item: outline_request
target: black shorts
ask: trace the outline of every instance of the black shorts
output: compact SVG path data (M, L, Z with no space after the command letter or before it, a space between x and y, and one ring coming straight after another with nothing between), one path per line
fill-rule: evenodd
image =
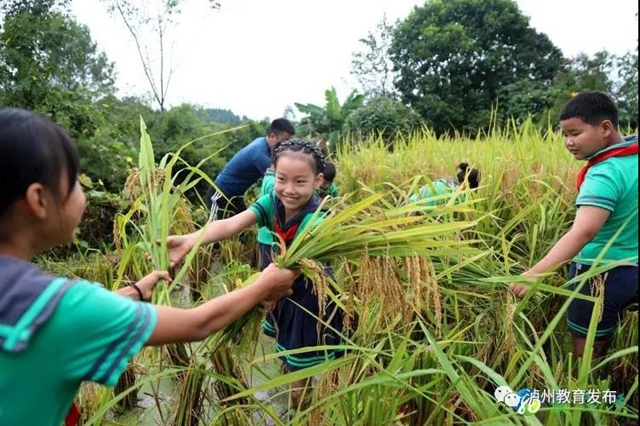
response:
M230 196L218 191L212 186L207 191L205 198L210 214L209 215L209 220L221 220L235 215L247 209L243 195L235 196Z
M604 298L602 319L597 325L595 336L596 341L609 339L615 330L617 324L623 316L626 309L638 303L638 265L633 265L616 267L604 273ZM592 302L575 298L571 303L568 310L568 328L571 334L577 337L586 338L594 306ZM589 265L584 265L572 263L570 270L570 280L589 269ZM593 279L589 279L581 288L580 293L585 295L592 296L591 284ZM576 283L569 286L569 290L574 290L580 283Z

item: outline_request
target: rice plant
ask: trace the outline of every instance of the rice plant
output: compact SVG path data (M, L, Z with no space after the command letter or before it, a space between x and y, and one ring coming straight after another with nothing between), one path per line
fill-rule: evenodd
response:
M292 373L278 374L278 353L258 334L259 315L256 311L200 344L174 351L180 360L160 357L156 350L146 350L136 358L138 381L116 394L83 389L80 398L89 411L87 424L100 424L126 398L144 388L158 401L137 412L151 413L157 424L292 425L377 425L486 424L567 425L636 424L638 419L638 312L627 312L617 330L608 356L592 361L590 353L597 316L593 317L585 358L575 360L565 318L570 301L581 297L602 306L601 295L585 296L569 289L564 269L542 276L523 301L516 300L506 285L539 260L570 226L575 213L575 175L581 165L565 153L559 133L543 133L529 122L496 130L472 140L456 137L439 139L426 130L391 142L378 138L341 144L334 159L338 169L336 181L344 197L328 201L290 247L281 246L276 262L281 266L299 268L314 279L319 300L330 299L345 310L344 357ZM194 208L183 196L198 180L207 179L197 168L182 164L178 153L168 155L156 166L150 140L141 122L140 159L125 192L131 208L114 219L118 246L116 265L95 267L95 280L107 279L115 287L141 276L151 268L167 268L166 236L195 229L190 216ZM249 249L233 241L215 251L193 250L171 286L161 285L153 299L158 303L196 303L250 282L255 276ZM520 389L617 392L617 401L586 404L544 403L536 413L522 414L495 399L494 390L500 386ZM408 202L409 195L428 182L455 174L456 165L463 161L481 170L480 189L436 196L437 208ZM286 386L303 378L313 382L308 408L286 412ZM168 377L179 377L169 397L163 397L157 387ZM192 288L192 296L178 301L180 285ZM324 276L323 264L332 266L333 277ZM586 274L572 281L586 286ZM180 178L176 178L176 165L183 167ZM591 271L590 276L607 269L603 266ZM51 260L49 269L60 268ZM76 275L89 273L80 267ZM144 254L151 254L151 266Z

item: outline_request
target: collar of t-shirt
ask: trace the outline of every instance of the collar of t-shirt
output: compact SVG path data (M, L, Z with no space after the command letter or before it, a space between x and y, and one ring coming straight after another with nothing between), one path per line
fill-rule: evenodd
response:
M599 151L590 157L588 157L588 161L600 155L612 150L629 146L635 143L637 143L638 139L637 135L631 135L624 138L623 142L610 146L604 149Z
M33 264L16 258L5 256L0 256L0 269L2 273L0 277L0 351L12 353L20 352L26 349L32 336L46 323L55 310L62 297L74 282L64 278L54 278L46 274Z

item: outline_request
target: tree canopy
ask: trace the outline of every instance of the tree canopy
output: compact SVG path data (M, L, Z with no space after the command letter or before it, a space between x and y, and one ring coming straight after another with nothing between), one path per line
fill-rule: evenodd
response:
M523 81L551 84L562 64L562 53L545 35L538 32L530 26L529 20L512 0L433 0L416 9L396 28L391 49L391 58L398 73L395 84L403 100L409 104L439 133L449 132L453 130L474 132L488 124L491 110L505 86Z

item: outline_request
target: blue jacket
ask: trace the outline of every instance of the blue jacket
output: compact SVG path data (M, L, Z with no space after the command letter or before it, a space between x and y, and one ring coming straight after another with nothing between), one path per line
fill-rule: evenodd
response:
M214 184L228 197L241 196L247 191L249 187L260 179L271 165L271 152L266 137L259 137L235 154L217 177Z

